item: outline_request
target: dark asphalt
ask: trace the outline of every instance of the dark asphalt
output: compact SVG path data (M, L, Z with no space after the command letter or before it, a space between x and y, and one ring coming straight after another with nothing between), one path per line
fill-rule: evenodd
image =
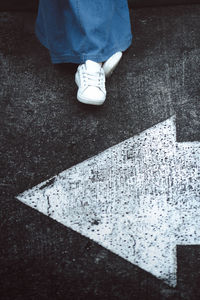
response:
M40 45L34 34L34 13L2 12L0 28L2 35L0 45L1 70L0 137L0 149L1 161L0 176L1 180L0 227L0 300L45 299L88 299L187 300L196 300L200 298L199 284L200 280L200 246L178 246L178 285L174 290L144 271L127 262L91 241L18 202L15 198L17 194L82 161L176 114L177 134L177 142L200 141L200 33L200 5L180 6L138 9L131 13L134 37L133 45L124 55L119 67L107 83L108 98L104 106L96 108L82 105L76 101L76 87L74 81L75 64L51 66L47 50Z

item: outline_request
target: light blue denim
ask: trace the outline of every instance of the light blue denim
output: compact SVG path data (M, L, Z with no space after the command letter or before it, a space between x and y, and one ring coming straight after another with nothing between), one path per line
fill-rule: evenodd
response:
M68 62L77 63L83 63L88 59L98 62L103 62L113 54L118 51L125 51L131 45L132 37L129 12L127 0L40 0L38 14L36 22L36 35L42 44L49 49L50 56L53 63L64 63Z

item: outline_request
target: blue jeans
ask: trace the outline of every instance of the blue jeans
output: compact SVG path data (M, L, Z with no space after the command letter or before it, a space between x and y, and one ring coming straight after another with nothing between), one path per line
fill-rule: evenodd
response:
M38 14L36 22L36 34L41 43L48 48L53 63L63 63L67 62L78 63L82 63L89 59L98 62L102 62L106 60L113 54L118 51L124 51L130 46L132 39L129 13L127 0L44 0L40 0Z

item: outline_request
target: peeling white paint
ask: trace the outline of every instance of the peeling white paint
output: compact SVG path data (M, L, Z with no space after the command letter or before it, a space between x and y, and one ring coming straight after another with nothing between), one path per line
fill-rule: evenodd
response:
M25 192L17 197L21 201L89 238L134 264L156 276L172 286L176 286L176 245L200 244L200 143L177 143L174 116L166 121L155 126L75 166L61 173L49 181L40 184L32 189Z

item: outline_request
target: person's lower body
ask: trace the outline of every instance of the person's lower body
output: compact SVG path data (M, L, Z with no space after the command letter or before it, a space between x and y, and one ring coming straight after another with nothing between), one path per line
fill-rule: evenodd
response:
M127 0L51 0L40 0L38 14L36 22L36 35L40 41L49 51L52 63L70 63L84 64L88 61L92 61L100 66L98 69L93 63L91 69L89 63L89 80L88 87L92 84L92 78L90 73L94 71L100 74L103 68L102 62L107 62L105 72L110 73L117 64L121 56L114 54L123 52L130 46L132 39L129 11L128 9ZM81 80L80 67L78 70L80 79L77 83L79 87L84 82ZM101 85L97 85L97 89L101 89ZM98 102L101 104L105 101L103 100ZM94 85L98 81L94 79ZM96 103L87 103L91 105ZM87 74L87 67L85 71ZM115 59L112 59L113 55Z

